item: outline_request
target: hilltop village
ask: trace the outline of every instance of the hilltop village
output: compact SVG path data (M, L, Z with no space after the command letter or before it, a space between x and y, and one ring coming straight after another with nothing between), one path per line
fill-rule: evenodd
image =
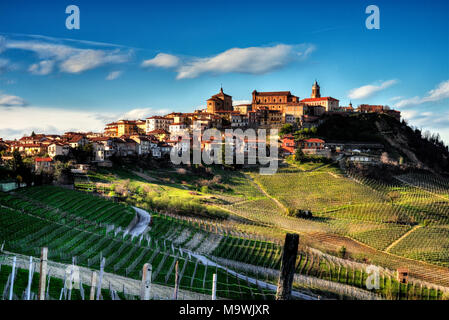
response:
M179 132L192 132L194 123L200 124L201 129L214 128L220 130L230 128L279 129L281 134L279 142L280 154L286 156L294 154L297 149L301 149L305 154L312 154L329 157L345 150L351 152L352 160L370 162L374 158L355 154L365 150L382 149L381 145L374 143L362 143L354 144L349 141L326 141L322 139L305 135L293 136L292 132L314 132L323 122L326 115L338 114L344 116L348 116L359 113L371 113L386 114L400 121L400 112L391 109L387 106L362 104L355 109L351 103L347 106L340 106L338 99L328 96L322 96L319 84L315 81L312 88L310 97L302 99L288 91L265 92L253 91L251 103L234 105L231 95L226 94L223 89L206 100L206 108L189 113L173 112L164 116L152 116L145 119L123 119L107 124L102 133L88 132L67 132L62 135L34 133L16 140L0 140L3 161L11 160L16 150L23 156L33 158L35 170L50 168L55 159L73 159L77 162L93 163L100 166L111 166L111 159L123 157L150 157L154 159L162 159L168 156L174 147L180 152L187 150L187 142L175 138ZM246 150L251 147L257 147L257 143L246 140ZM210 141L202 141L201 149L205 148Z

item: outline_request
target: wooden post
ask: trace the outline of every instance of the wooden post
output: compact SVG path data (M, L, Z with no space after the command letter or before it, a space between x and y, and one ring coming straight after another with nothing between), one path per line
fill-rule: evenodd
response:
M291 293L295 268L295 262L297 257L299 238L298 234L287 233L289 234L286 234L281 263L281 271L279 277L276 296L276 300L289 300L291 297Z
M213 274L212 291L212 300L216 300L216 296L217 282L217 274L215 273Z
M39 286L38 296L38 300L45 300L46 285L47 267L48 248L47 247L43 247L41 251L40 271Z
M143 267L142 278L141 286L141 290L140 294L141 300L149 300L150 298L151 291L152 271L152 267L150 264L146 263Z
M90 298L88 299L92 300L95 300L95 291L97 279L97 272L94 271L92 274L91 281Z
M178 284L179 274L179 270L178 266L179 262L177 259L175 267L175 281L174 296L174 300L177 300L178 294Z

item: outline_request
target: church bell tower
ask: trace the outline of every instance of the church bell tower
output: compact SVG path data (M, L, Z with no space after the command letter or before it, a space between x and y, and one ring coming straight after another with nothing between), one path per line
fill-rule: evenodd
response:
M319 98L321 97L320 92L320 87L317 82L316 79L312 87L312 93L311 98Z

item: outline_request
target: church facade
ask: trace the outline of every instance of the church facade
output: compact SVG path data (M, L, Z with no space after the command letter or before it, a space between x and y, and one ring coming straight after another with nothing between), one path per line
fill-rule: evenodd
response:
M215 95L214 95L206 101L207 103L207 112L213 114L218 112L227 111L233 111L232 98L232 96L228 95L223 92L223 88L221 88L219 93Z

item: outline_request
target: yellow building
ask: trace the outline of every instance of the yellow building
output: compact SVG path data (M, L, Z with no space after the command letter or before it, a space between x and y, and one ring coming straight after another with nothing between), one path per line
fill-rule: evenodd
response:
M107 124L104 131L105 135L113 137L120 137L124 135L145 134L146 122L142 120L119 120L119 121Z

